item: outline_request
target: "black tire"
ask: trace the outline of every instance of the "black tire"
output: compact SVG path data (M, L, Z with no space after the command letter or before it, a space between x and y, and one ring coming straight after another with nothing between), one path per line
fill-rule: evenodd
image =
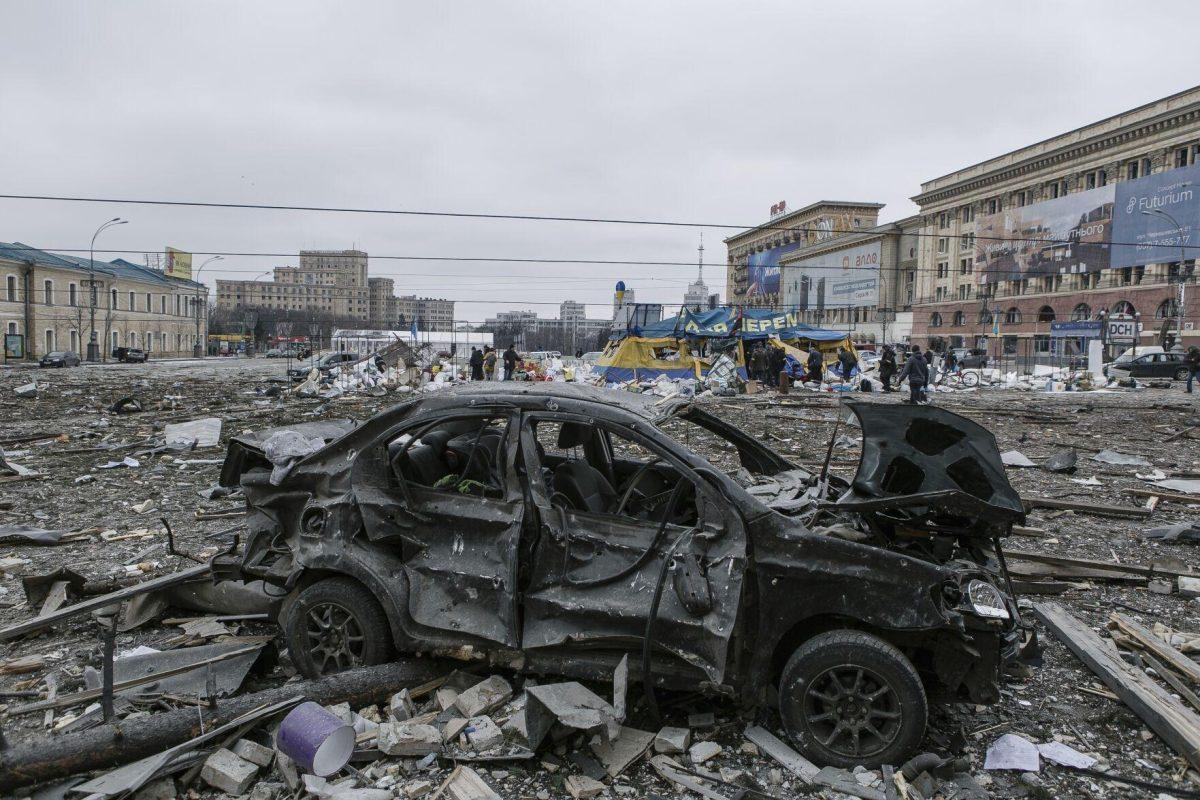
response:
M1185 368L1181 368L1176 371L1174 375L1174 379L1178 381L1186 381L1189 371Z
M779 689L779 710L785 729L799 750L816 764L850 768L857 766L876 767L884 763L901 764L914 752L922 740L927 723L928 709L924 688L912 663L894 646L871 634L850 630L836 630L817 635L800 646L789 659L783 671Z
M281 607L280 620L290 656L297 669L306 677L313 678L335 673L354 667L384 664L391 660L393 650L391 632L385 612L373 595L359 582L346 576L322 580L290 595Z

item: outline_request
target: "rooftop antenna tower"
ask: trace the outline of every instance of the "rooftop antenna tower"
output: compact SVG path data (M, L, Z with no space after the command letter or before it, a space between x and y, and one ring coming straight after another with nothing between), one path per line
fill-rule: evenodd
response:
M697 283L703 283L703 255L704 251L703 238L703 230L700 233L700 241L698 249L698 264L699 270Z

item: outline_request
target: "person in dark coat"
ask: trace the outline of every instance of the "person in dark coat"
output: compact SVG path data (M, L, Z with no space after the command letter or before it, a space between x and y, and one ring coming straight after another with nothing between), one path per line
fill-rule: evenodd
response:
M882 351L880 361L880 381L884 392L893 392L892 380L895 375L897 370L896 357L894 349L889 345L885 345Z
M848 382L851 377L852 372L857 366L857 358L845 347L839 349L838 359L841 370L843 380Z
M755 345L752 351L750 360L751 374L754 380L765 383L768 366L767 355L762 345Z
M814 381L818 383L822 382L823 374L823 358L821 352L814 345L809 351L807 362L807 372L806 381Z
M507 381L512 380L512 376L518 362L519 358L515 348L515 344L511 344L503 354L503 359L504 369L503 380Z
M909 404L919 404L922 400L923 391L929 379L929 369L919 347L914 345L908 358L905 362L899 378L902 382L906 377L909 383L910 395Z
M471 352L469 359L469 363L472 381L481 381L484 379L483 366L483 354L479 349L473 346Z
M773 387L778 387L781 373L786 368L786 355L782 347L770 346L768 349L768 384Z
M1184 360L1188 371L1188 375L1186 383L1186 393L1193 393L1193 382L1200 377L1200 348L1191 345L1188 350Z

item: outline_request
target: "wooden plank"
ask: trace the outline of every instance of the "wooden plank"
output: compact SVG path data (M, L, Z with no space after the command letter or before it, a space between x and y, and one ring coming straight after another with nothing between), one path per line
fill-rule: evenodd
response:
M1142 564L1075 558L1017 550L1012 550L1005 548L1005 557L1014 560L1023 560L1056 565L1094 569L1151 577L1157 575L1165 575L1191 577L1197 577L1200 573L1179 570L1159 565L1150 566Z
M1015 576L1049 578L1064 580L1094 580L1140 586L1146 585L1148 578L1140 575L1109 570L1091 569L1018 560L1008 561L1009 572Z
M182 571L162 576L107 594L94 597L60 609L55 612L0 629L0 642L34 631L41 630L65 619L116 604L135 596L189 581L209 574L211 567L207 564L201 564Z
M1184 504L1195 505L1200 504L1200 495L1193 495L1170 492L1159 489L1154 489L1126 488L1124 493L1137 497L1159 498L1163 501Z
M1022 497L1022 501L1027 510L1042 508L1076 511L1104 516L1111 516L1137 518L1146 518L1151 516L1151 511L1141 507L1115 506L1101 504L1093 502L1073 501L1054 498L1034 497Z
M1200 699L1184 682L1175 672L1158 661L1151 654L1142 652L1140 657L1186 701L1200 712Z
M1200 717L1143 673L1123 661L1111 643L1103 640L1057 604L1045 603L1034 605L1034 615L1082 661L1155 732L1195 768L1200 769Z
M1200 665L1157 637L1152 632L1132 619L1119 613L1114 612L1109 618L1124 632L1140 643L1143 648L1150 651L1155 657L1165 662L1178 672L1186 677L1194 684L1200 685Z

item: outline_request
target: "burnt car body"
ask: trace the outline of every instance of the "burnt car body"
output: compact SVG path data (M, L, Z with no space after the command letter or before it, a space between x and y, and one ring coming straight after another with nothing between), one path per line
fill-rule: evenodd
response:
M293 660L308 675L387 660L394 650L478 659L523 672L607 680L624 655L645 686L704 690L758 706L777 696L785 726L800 749L820 764L896 763L922 739L929 695L983 703L997 700L1002 665L1017 655L1022 629L999 550L999 540L1024 513L1007 479L994 438L983 427L941 409L867 403L847 404L863 428L863 459L853 481L806 472L690 399L665 399L567 384L482 383L421 396L362 422L311 423L233 440L222 471L222 484L242 486L251 513L244 551L217 560L216 571L275 584L288 593L280 618ZM315 450L292 461L271 460L272 444L290 436ZM727 474L697 452L699 446L739 463Z
M362 357L357 354L348 352L335 352L324 355L314 365L303 365L289 369L288 374L289 378L295 382L301 381L308 377L314 367L324 376L327 375L335 368L357 361Z

